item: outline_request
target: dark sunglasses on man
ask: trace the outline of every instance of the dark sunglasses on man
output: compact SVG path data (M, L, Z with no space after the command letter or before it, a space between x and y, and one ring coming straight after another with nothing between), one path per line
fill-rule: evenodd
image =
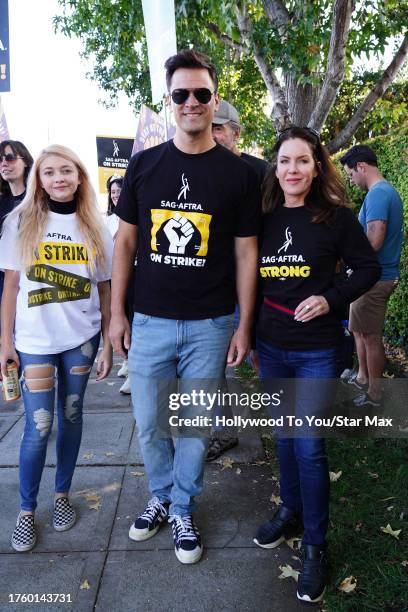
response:
M5 154L0 154L0 162L1 164L4 160L5 161L9 163L16 162L18 158L19 159L23 159L22 157L17 155L13 153L9 153Z
M179 88L173 90L170 95L174 103L178 105L185 103L192 92L198 103L207 104L210 102L212 96L215 92L211 92L211 90L207 88L201 88L191 89Z

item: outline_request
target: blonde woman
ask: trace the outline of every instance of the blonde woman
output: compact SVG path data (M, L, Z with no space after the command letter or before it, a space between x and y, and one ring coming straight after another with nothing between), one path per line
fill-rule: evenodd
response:
M19 552L31 550L36 544L36 529L34 518L38 492L46 455L47 441L52 428L55 396L57 386L58 433L56 444L57 456L53 525L57 531L64 531L74 526L76 514L68 499L68 495L81 441L83 399L88 379L98 349L101 330L105 344L98 360L97 377L101 379L107 377L112 364L112 351L108 336L110 289L109 285L112 249L112 240L97 209L96 197L85 168L75 153L63 146L53 145L43 150L35 162L29 179L25 198L6 220L0 248L0 267L5 268L5 282L1 313L2 336L0 357L2 377L5 373L7 360L15 361L20 369L26 420L20 451L20 486L21 508L12 537L12 547Z

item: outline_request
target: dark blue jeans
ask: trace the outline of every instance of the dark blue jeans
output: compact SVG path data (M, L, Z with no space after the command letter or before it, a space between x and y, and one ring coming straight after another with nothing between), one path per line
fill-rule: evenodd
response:
M329 517L329 491L330 485L327 458L324 439L314 437L289 438L280 437L277 441L278 456L280 467L280 496L285 507L302 515L305 529L302 543L324 547ZM319 406L327 405L332 389L331 383L317 385L318 393L308 381L312 379L335 379L338 375L337 348L302 351L285 350L258 339L257 345L260 361L262 379L278 378L283 379L295 378L297 382L292 388L295 405L294 412L298 415L315 415L319 413ZM301 379L308 379L302 383Z

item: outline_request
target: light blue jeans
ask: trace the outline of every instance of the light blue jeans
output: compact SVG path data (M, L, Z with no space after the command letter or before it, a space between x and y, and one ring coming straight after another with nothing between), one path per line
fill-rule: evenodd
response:
M197 320L176 320L150 316L135 312L132 327L132 338L128 363L134 413L150 491L163 502L170 502L170 514L183 516L195 510L194 498L202 492L204 464L208 446L208 437L160 438L157 431L157 422L160 414L165 416L169 414L168 404L158 400L158 381L180 378L185 380L204 379L224 379L226 357L233 330L234 314L211 319Z
M55 484L55 492L61 493L69 491L81 442L82 430L82 413L83 399L90 373L99 346L100 332L79 346L61 353L42 355L19 352L22 393L25 411L25 427L20 449L20 485L21 509L28 511L36 509L38 491L46 457L47 443L53 425L55 396L55 382L58 381L57 407L58 421L58 431L56 445L57 462Z

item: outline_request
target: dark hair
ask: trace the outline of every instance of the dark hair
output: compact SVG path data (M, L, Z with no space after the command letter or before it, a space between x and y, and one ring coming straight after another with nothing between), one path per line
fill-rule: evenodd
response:
M369 146L365 145L355 145L350 149L340 158L340 162L343 166L346 165L351 169L355 169L358 162L364 162L369 165L377 167L378 165L376 154L374 152Z
M209 57L201 53L191 50L184 50L168 58L165 63L166 75L166 82L168 90L170 91L171 80L175 71L181 68L200 69L206 69L208 72L214 84L215 91L217 91L218 84L218 80L215 66L211 61Z
M107 214L108 216L113 214L115 206L113 203L111 196L111 189L114 184L117 184L121 189L123 186L123 177L118 175L113 175L107 179L106 187L108 192L108 203Z
M34 161L31 155L26 147L22 142L14 140L5 140L0 143L0 155L4 155L6 147L9 146L12 150L14 154L20 156L26 164L24 171L24 183L26 186L27 182L28 176ZM5 194L10 194L11 190L8 182L6 181L0 176L0 193Z
M311 188L305 199L305 207L314 212L313 222L319 223L330 221L338 207L348 207L348 201L345 186L334 165L331 161L328 152L321 142L318 134L309 128L293 126L281 132L273 148L273 157L271 165L265 177L262 188L263 195L262 204L263 212L268 213L272 211L279 205L283 205L285 200L283 191L276 176L277 162L278 153L281 146L286 140L298 138L306 141L311 148L316 165L317 175L312 182Z

